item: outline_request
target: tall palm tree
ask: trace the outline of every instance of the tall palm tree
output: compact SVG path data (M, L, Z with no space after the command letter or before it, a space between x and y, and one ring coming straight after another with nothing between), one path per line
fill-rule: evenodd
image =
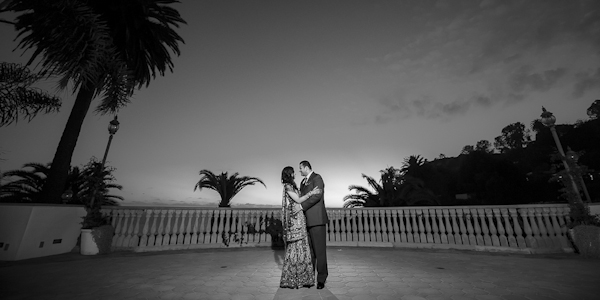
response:
M85 117L95 96L104 95L95 111L102 114L114 113L127 104L135 89L148 85L158 72L162 77L167 68L172 71L171 51L179 55L179 43L184 41L173 28L185 23L177 11L168 5L180 2L173 0L131 0L127 1L113 0L8 0L3 2L3 11L10 11L18 14L14 24L20 38L19 47L24 50L35 49L27 65L36 61L40 62L42 75L61 75L60 86L66 88L69 82L73 82L73 92L77 92L77 96L52 162L50 172L43 191L48 202L60 202L74 149Z
M204 169L199 172L201 176L200 180L195 184L194 191L198 190L200 191L204 188L212 189L219 193L221 199L219 203L219 207L230 207L230 204L233 197L245 187L253 185L256 183L260 183L267 188L263 181L258 178L245 176L241 177L238 177L239 173L235 173L230 176L229 177L227 172L223 172L219 175L216 175L208 170Z
M31 86L43 78L40 74L33 73L26 67L14 63L0 62L0 127L15 123L21 118L25 118L31 121L37 114L41 112L45 113L58 112L61 105L60 99Z

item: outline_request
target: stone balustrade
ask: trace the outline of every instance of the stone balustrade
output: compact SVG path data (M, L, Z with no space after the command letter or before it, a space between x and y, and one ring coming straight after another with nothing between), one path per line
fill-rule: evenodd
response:
M358 208L354 209L332 208L327 209L331 221L327 225L327 246L404 247L481 250L486 251L512 251L528 253L553 252L572 252L573 248L567 237L568 206L564 204L545 204L541 205L403 207L383 208ZM280 209L145 207L105 207L102 212L110 216L115 230L113 250L152 251L204 248L272 246L272 241L267 229L270 224L276 224L280 217Z

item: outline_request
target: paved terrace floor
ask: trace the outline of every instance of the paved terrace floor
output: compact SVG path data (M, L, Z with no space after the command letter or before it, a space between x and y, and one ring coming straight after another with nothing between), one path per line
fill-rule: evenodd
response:
M265 248L194 250L145 253L116 253L98 256L82 256L76 253L12 262L0 262L0 299L261 299L299 299L355 300L366 299L402 299L406 300L429 299L600 299L600 260L583 258L575 254L532 255L446 250L407 250L388 248L347 248L329 247L328 252L330 274L324 290L318 290L314 287L294 290L278 288L284 251Z

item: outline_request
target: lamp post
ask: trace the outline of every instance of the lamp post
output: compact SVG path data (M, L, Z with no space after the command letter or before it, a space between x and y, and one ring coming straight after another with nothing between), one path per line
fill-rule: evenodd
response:
M573 189L578 201L582 203L583 202L576 183L570 171L570 168L568 162L555 128L556 117L552 113L548 111L542 106L541 122L544 126L549 127L553 136L555 142L557 146L559 153L567 174L572 184Z
M120 122L119 124L116 114L114 118L109 124L108 129L110 135L104 155L104 156L97 174L98 176L99 177L94 180L102 180L102 172L103 172L107 156L112 140L114 134L118 131ZM94 185L94 189L90 203L90 207L94 208L93 207L97 190L97 186L100 182L95 182Z
M585 183L582 176L581 177L581 173L577 173L579 174L579 179L581 183L583 192L586 197L586 201L591 204L591 198L589 194ZM567 152L566 151L566 156L570 159L576 164L577 164L579 157L577 153L573 151L569 148Z
M110 135L104 155L101 166L101 171L103 170L106 160L107 156L112 140L114 134L118 131L119 127L119 123L117 119L117 118L116 114L114 118L109 124L108 129Z

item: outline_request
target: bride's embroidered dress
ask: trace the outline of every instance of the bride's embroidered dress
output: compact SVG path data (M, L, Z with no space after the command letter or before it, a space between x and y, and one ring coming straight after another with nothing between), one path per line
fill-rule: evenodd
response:
M310 250L307 237L306 220L301 205L293 201L287 193L288 190L300 194L291 184L285 184L282 199L282 222L284 231L285 247L285 256L283 264L280 287L285 288L296 288L313 286L315 281L315 276L312 264Z

